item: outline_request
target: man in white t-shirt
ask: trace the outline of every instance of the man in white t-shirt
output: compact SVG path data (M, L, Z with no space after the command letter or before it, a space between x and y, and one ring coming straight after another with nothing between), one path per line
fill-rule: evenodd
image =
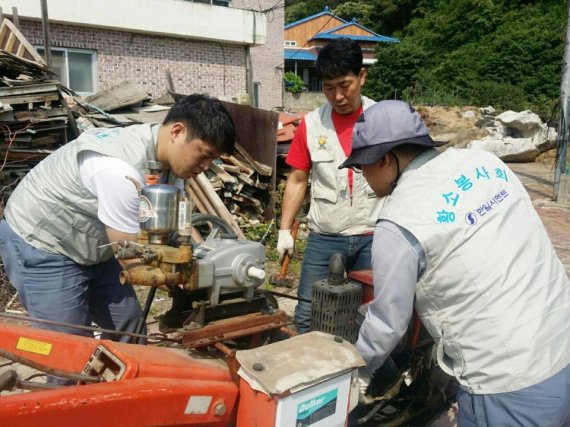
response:
M209 168L211 161L223 153L231 153L234 147L235 131L231 117L219 101L204 95L191 95L173 105L162 124L133 125L125 128L95 129L83 133L80 137L55 151L27 174L9 199L0 226L0 253L8 276L31 317L89 326L93 321L102 328L133 332L141 315L141 309L132 287L119 285L118 275L122 267L113 256L113 242L135 240L139 230L138 213L139 198L134 183L125 177L130 177L142 184L150 161L158 161L164 169L183 179L192 178ZM74 328L37 324L41 328L91 336L90 332ZM130 337L114 334L102 334L103 338L128 341Z

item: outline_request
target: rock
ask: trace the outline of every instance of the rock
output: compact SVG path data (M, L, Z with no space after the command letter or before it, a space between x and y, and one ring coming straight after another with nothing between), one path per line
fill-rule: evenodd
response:
M491 106L487 106L489 107L484 107L480 108L480 113L483 115L490 115L494 116L496 112L496 110Z
M468 148L481 149L494 153L504 161L511 162L533 162L541 153L556 147L557 133L555 129L543 124L538 115L527 110L522 112L507 111L496 117L491 123L487 123L490 116L484 116L487 124L484 128L489 135L481 139L472 141L468 144Z
M519 112L507 111L496 117L496 120L504 124L508 132L511 132L505 136L507 136L528 138L533 136L541 129L546 129L546 125L544 125L538 115L529 110Z
M476 116L474 112L470 110L461 113L462 118L467 119L474 119Z

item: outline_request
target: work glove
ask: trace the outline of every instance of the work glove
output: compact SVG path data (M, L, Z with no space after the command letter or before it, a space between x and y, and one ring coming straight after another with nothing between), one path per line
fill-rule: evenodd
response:
M278 236L277 249L278 254L279 258L279 262L282 263L286 253L289 253L290 257L294 251L294 240L291 234L291 230L279 230Z
M366 372L362 369L359 369L358 374L359 396L359 404L370 404L374 402L374 398L367 393L372 377Z

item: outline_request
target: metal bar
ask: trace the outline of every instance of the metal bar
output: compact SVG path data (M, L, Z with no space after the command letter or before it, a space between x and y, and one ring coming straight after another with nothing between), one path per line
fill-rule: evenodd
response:
M17 7L12 7L12 16L13 22L15 26L18 30L20 30L20 26L18 12Z
M569 133L569 128L568 128L570 116L569 107L570 109L570 18L570 2L568 2L567 24L566 29L565 51L563 61L562 76L560 90L560 117L558 133L557 156L557 163L555 169L553 199L556 201L558 197L561 175L565 173L567 157L567 149Z
M281 310L277 310L271 314L264 314L258 313L222 320L202 328L190 331L186 331L182 333L182 343L184 347L191 348L197 348L215 344L215 343L226 340L230 340L241 337L253 335L257 333L274 329L279 329L287 324L286 313Z
M43 319L35 318L27 316L17 315L5 313L0 313L0 317L30 322L35 322L57 326L61 326L95 332L110 333L110 334L121 335L157 340L179 343L181 339L172 339L164 336L146 335L134 333L88 326L73 324L62 322Z
M47 0L41 0L42 27L43 29L44 44L46 63L49 69L52 70L52 59L50 43L49 29L48 8L47 4Z
M262 289L259 291L263 292L268 293L273 295L291 299L304 302L311 303L312 303L312 300L293 296L288 294L272 291Z
M154 297L156 293L157 288L153 286L149 290L143 311L134 332L137 334L141 334L141 333L144 328ZM133 344L141 343L142 338L137 337L133 337L131 341Z

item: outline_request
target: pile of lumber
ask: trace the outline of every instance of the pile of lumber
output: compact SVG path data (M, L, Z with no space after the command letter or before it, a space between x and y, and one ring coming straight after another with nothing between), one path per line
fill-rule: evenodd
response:
M270 206L272 168L252 159L238 142L236 152L231 155L225 155L213 162L209 170L202 174L195 180L190 180L187 188L199 211L203 213L215 213L231 223L235 221L242 229L257 226L266 219L268 206ZM216 209L216 203L211 201L212 189L216 193L218 198L231 216L231 220L226 213Z
M65 90L57 81L51 80L54 76L37 52L8 20L4 20L0 28L0 135L3 139L0 143L0 184L2 188L1 196L4 201L22 177L40 161L56 149L78 135L73 118L67 104Z

